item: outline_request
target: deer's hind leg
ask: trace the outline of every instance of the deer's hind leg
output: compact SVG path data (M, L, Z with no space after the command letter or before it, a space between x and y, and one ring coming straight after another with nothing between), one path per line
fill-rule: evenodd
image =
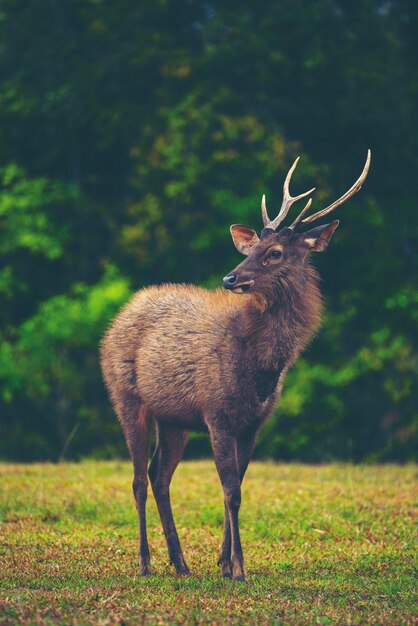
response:
M177 573L185 575L191 574L183 555L171 508L169 487L174 472L183 455L188 437L187 431L157 421L157 445L149 469L149 476L163 527L169 553L170 563L175 566Z
M148 410L137 395L125 395L122 402L118 403L117 412L122 425L134 468L133 492L138 513L139 529L139 571L141 575L147 575L151 573L150 564L150 556L146 526L146 505L148 484L147 471L149 452L149 446L152 418Z

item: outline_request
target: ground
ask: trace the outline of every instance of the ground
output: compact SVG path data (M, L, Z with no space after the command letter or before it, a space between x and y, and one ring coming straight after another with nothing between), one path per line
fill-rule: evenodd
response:
M148 518L153 576L140 578L136 566L137 538L136 513L131 491L132 472L129 462L84 462L77 464L0 465L0 624L298 624L414 624L417 617L414 571L417 539L414 509L416 466L367 466L335 465L309 466L293 464L252 463L244 481L241 526L248 578L244 584L220 578L216 562L220 542L223 510L222 495L214 466L211 461L182 463L174 477L172 495L174 513L186 558L194 574L190 578L178 577L168 563L164 539L152 494L148 500Z

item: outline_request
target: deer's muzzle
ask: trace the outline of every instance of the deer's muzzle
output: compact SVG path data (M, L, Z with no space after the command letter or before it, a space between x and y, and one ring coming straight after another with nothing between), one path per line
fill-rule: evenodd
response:
M235 293L244 293L248 292L251 286L254 282L254 280L238 282L236 274L230 274L223 278L223 287Z

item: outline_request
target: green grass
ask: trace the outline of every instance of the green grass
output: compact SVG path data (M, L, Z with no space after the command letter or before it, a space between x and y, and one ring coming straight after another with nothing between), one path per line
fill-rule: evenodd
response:
M74 464L0 465L0 624L230 624L413 624L417 616L414 569L417 541L414 506L416 467L329 465L316 467L252 462L244 482L241 527L248 579L244 584L220 578L216 562L221 536L223 501L218 479L212 462L190 462L181 464L175 475L172 490L173 509L185 554L194 575L180 579L168 564L166 548L153 497L148 498L148 520L153 576L141 579L136 571L137 533L136 513L131 492L131 466L121 462Z

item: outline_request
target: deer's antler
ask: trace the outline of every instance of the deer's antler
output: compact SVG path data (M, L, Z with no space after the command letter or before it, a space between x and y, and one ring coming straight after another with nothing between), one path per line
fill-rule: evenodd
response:
M366 162L360 176L352 186L337 200L327 207L309 216L302 219L311 204L309 202L291 225L290 228L293 229L300 223L307 224L323 217L345 202L360 190L367 176L371 161L371 152L369 148L367 155Z
M267 212L265 199L265 195L262 195L261 208L264 227L275 230L278 226L285 218L288 213L291 206L298 200L305 197L314 191L315 187L295 197L291 197L289 190L289 184L293 173L296 167L300 157L298 157L290 169L286 177L283 188L283 201L279 212L276 218L270 221ZM304 209L302 213L306 212L310 205L310 200Z

